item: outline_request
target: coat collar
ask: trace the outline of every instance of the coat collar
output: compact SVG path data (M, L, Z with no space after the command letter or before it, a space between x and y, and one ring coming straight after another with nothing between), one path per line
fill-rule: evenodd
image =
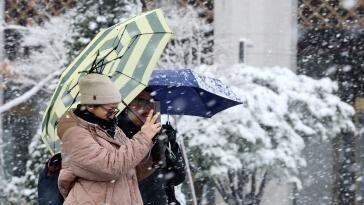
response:
M111 121L108 121L100 118L96 116L92 113L87 110L86 107L86 106L79 104L75 110L73 112L75 115L84 120L90 123L93 123L98 125L109 134L110 137L114 137L117 124L117 118L115 118Z

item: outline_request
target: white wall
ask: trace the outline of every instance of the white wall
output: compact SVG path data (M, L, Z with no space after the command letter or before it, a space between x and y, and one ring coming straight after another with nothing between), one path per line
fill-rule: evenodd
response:
M271 66L279 66L288 67L294 69L296 62L296 57L297 28L296 24L297 18L297 0L216 0L215 5L215 58L216 62L225 65L231 65L239 62L239 40L245 40L245 56L244 63L258 67Z
M296 65L296 60L297 28L296 24L297 20L297 0L216 0L214 3L215 8L214 13L215 39L214 56L215 62L227 66L234 64L239 63L239 41L245 40L244 57L244 63L250 65L260 67L265 67L280 66L295 69ZM269 182L266 187L262 202L262 205L293 205L292 197L293 189L291 185L285 184L282 185L277 182Z

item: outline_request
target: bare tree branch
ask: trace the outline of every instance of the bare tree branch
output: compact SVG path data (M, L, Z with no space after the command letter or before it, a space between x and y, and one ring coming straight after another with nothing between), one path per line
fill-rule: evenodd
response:
M258 200L257 204L259 204L263 195L264 190L267 178L267 171L265 171L262 181L260 185L258 193L256 199L257 197L257 202Z
M251 192L253 196L255 196L256 186L256 172L255 170L252 174L251 179Z
M246 185L246 179L244 170L240 170L242 171L238 172L238 176L239 180L237 191L239 194L242 201L246 200L245 199L244 188L245 183Z
M241 200L245 201L244 200L245 196L244 195L244 187L245 181L244 176L244 172L242 169L239 173L238 171L238 176L239 180L243 180L239 182L238 185L238 192L240 196Z
M232 196L234 197L234 201L239 205L242 205L243 202L242 197L239 196L242 194L240 194L238 190L239 190L238 187L239 182L237 183L236 184L237 172L235 171L228 171L228 173L230 181L230 186L232 190Z
M234 198L234 201L238 201L235 199L237 199L236 194L236 190L234 188L234 173L233 175L232 171L229 170L227 173L229 181L228 180L229 187L231 191L230 195L233 200Z

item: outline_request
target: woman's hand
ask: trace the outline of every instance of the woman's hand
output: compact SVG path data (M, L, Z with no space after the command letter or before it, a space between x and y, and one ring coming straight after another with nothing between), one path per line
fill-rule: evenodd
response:
M148 137L151 141L153 137L159 132L160 132L161 128L161 124L156 122L160 113L155 113L157 114L153 115L153 110L151 110L148 115L145 122L141 128L141 131L148 136Z

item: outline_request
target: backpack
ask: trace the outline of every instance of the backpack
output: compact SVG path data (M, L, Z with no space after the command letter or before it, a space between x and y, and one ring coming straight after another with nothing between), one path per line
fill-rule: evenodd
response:
M41 170L39 175L38 184L38 201L39 205L62 205L64 201L64 200L58 188L58 177L61 169L62 161L61 153L57 153L49 159Z

